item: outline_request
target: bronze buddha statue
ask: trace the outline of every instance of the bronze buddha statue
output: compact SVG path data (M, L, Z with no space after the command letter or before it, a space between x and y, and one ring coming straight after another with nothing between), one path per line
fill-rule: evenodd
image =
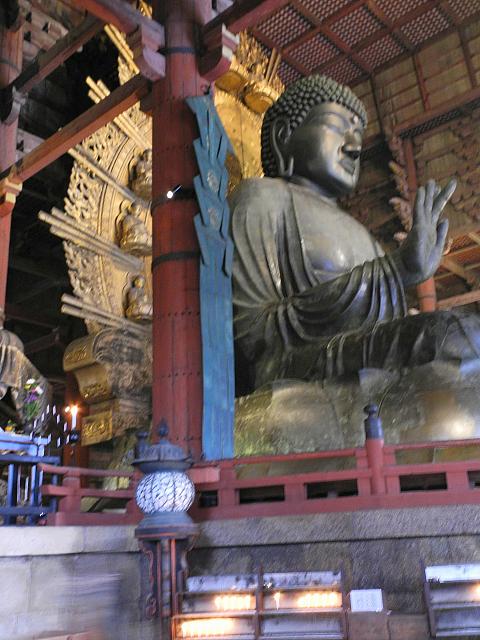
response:
M231 197L232 231L235 247L233 274L234 320L237 368L244 371L242 392L250 392L286 382L302 394L307 387L299 382L338 380L368 370L394 371L435 362L463 362L480 358L480 321L475 314L444 312L407 316L405 288L422 282L434 274L440 262L449 223L439 218L456 185L453 179L442 190L432 180L418 190L412 229L398 250L388 256L363 225L338 207L337 197L352 192L358 182L362 138L366 123L366 109L350 89L319 75L303 78L289 87L265 115L262 128L262 160L265 177L243 181ZM281 410L287 413L294 397L298 416L298 395L290 393Z

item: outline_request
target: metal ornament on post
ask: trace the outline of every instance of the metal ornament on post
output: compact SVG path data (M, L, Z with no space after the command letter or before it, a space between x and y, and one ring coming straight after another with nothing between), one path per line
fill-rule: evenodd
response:
M371 490L373 495L381 495L386 493L385 477L383 472L384 464L384 439L382 421L379 415L379 407L375 404L371 403L366 406L364 410L367 416L364 422L365 428L365 447L367 455L368 465L371 471Z
M187 514L195 496L195 487L185 471L193 464L191 458L187 456L181 447L173 444L168 439L168 426L163 419L157 430L160 439L158 443L149 446L146 432L137 433L136 459L131 464L145 474L138 484L136 492L136 503L145 515L135 532L141 551L146 555L148 566L148 589L145 601L146 618L160 618L165 626L165 633L169 634L169 618L176 614L176 595L182 588L182 582L186 568L186 553L191 547L198 532L198 527Z

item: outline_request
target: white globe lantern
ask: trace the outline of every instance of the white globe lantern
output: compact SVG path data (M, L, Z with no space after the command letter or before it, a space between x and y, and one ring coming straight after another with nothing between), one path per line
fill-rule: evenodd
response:
M158 512L185 512L190 508L193 503L195 495L195 489L193 484L189 477L183 472L175 471L163 471L146 475L140 482L136 491L136 501L140 509L146 514L152 514Z
M186 536L194 534L198 530L186 512L192 506L195 496L195 487L185 471L191 466L191 460L184 452L181 447L173 444L167 439L168 428L164 420L157 429L160 437L158 444L151 445L147 444L147 432L137 433L138 442L135 459L133 465L141 470L145 475L138 484L136 491L136 501L138 506L145 515L136 532L140 537L160 534L164 531L169 532L176 531Z

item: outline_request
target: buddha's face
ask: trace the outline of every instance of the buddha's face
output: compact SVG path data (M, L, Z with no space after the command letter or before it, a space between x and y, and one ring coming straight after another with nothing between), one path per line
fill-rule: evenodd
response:
M360 155L363 133L363 126L359 117L347 108L336 103L324 103L313 107L301 125L296 128L283 144L283 152L287 163L289 157L293 157L293 170L295 174L307 178L329 193L336 196L351 192L357 185L359 175Z

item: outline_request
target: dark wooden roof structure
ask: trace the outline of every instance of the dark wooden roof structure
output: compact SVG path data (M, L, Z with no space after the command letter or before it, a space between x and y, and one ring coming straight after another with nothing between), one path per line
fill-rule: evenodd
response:
M460 184L448 213L451 222L450 247L435 278L440 308L479 302L480 298L480 0L236 0L217 0L212 3L218 15L206 28L211 29L222 23L235 34L246 28L267 50L277 49L283 58L278 72L287 85L300 77L318 71L352 87L365 102L369 116L361 181L356 194L345 204L353 214L361 219L384 244L394 246L394 236L408 226L400 209L391 205L392 197L410 202L416 186L435 176L441 183L454 173ZM67 187L70 161L64 157L27 180L31 173L25 170L25 186L14 211L6 312L8 325L26 341L28 356L52 379L62 384L61 359L63 345L81 333L81 322L59 315L61 293L70 290L61 244L36 220L37 211L59 205ZM21 113L17 158L29 155L39 144L86 109L77 92L80 75L89 73L108 80L114 90L115 55L99 34L90 46L95 52L92 56L88 46L31 90ZM19 0L25 22L24 61L25 67L42 51L51 51L60 38L85 24L87 2L48 0ZM139 96L147 91L144 84L136 89ZM65 126L65 145L70 130Z

